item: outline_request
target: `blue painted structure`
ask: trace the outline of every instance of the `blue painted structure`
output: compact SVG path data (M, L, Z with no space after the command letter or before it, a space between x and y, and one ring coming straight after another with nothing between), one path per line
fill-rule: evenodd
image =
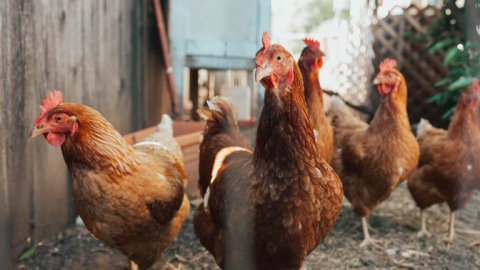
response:
M170 49L176 89L183 114L183 73L184 67L199 69L203 68L210 69L237 69L249 71L249 85L253 90L253 70L255 66L254 60L255 54L262 45L261 36L264 31L270 31L271 25L271 0L170 0L170 6L169 35Z

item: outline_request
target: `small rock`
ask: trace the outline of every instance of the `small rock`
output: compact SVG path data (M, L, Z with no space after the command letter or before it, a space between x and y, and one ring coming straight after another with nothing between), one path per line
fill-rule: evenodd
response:
M400 250L394 249L387 249L386 251L388 255L392 255L396 254L400 252Z

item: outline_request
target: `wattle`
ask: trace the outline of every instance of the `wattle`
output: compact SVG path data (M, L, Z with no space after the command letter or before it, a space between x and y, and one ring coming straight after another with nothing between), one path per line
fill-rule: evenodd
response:
M261 80L260 81L263 87L266 89L276 88L278 86L279 80L278 76L274 75L276 74L271 73L269 77L266 77Z
M467 100L469 101L464 101L465 104L468 109L471 110L475 108L479 105L479 101L477 100Z
M383 83L381 84L379 84L377 88L380 93L380 94L384 95L388 94L393 91L394 86Z
M48 142L50 144L57 147L62 145L65 141L65 134L61 133L50 132L46 135L46 139Z

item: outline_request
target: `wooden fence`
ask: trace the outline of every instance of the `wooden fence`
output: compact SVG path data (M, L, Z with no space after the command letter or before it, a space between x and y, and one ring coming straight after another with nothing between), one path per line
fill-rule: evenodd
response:
M75 214L71 196L69 176L60 149L50 146L41 138L29 139L29 132L40 112L38 105L48 91L54 89L63 91L64 101L85 104L98 110L122 133L128 133L151 125L160 119L160 114L169 110L168 93L159 89L165 89L164 69L157 34L151 34L156 28L150 1L85 0L79 1L49 0L0 0L0 128L0 269L10 269L14 260L25 247L62 230L72 222Z
M424 9L420 9L414 5L402 10L401 15L393 15L390 13L371 27L375 40L373 47L375 54L374 64L376 73L379 72L379 65L382 60L387 57L398 60L398 68L403 74L406 80L408 89L408 111L411 124L417 124L422 117L428 119L436 126L444 127L449 123L441 118L441 108L434 104L427 103L427 100L437 93L445 89L439 88L435 88L434 84L440 80L448 74L449 69L442 65L442 52L433 55L424 50L426 44L419 42L409 42L405 37L405 33L412 34L424 33L428 30L428 25L436 18L440 16L440 10L432 6L428 6ZM378 99L378 92L372 91L371 99Z

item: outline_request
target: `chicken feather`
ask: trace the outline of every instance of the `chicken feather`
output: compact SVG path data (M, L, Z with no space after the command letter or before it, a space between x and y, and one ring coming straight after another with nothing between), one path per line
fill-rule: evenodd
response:
M157 131L132 147L127 144L113 127L100 113L89 107L80 104L64 103L60 101L44 110L31 134L31 138L42 133L50 144L58 146L60 141L63 155L72 176L72 190L75 206L87 229L98 239L127 256L133 268L133 261L142 269L147 269L160 260L163 252L177 235L189 211L190 205L184 191L186 178L181 151L172 136L172 121L165 115ZM56 92L54 96L58 101L58 94L62 95Z
M268 34L264 34L263 41L264 47L257 54L256 60L257 66L256 77L266 88L264 106L258 125L255 151L251 151L237 127L233 112L229 105L220 98L213 100L210 112L204 112L207 122L200 150L200 187L205 195L205 203L200 205L194 214L194 230L203 246L213 255L221 269L253 269L257 270L278 269L300 269L306 256L327 236L335 222L340 210L343 193L341 182L330 166L319 156L304 97L302 77L299 68L290 54L279 45L270 44ZM271 59L270 63L279 63L275 72L268 64L263 63L263 59ZM221 152L226 147L241 147L247 150ZM220 168L212 172L215 163L222 160Z

